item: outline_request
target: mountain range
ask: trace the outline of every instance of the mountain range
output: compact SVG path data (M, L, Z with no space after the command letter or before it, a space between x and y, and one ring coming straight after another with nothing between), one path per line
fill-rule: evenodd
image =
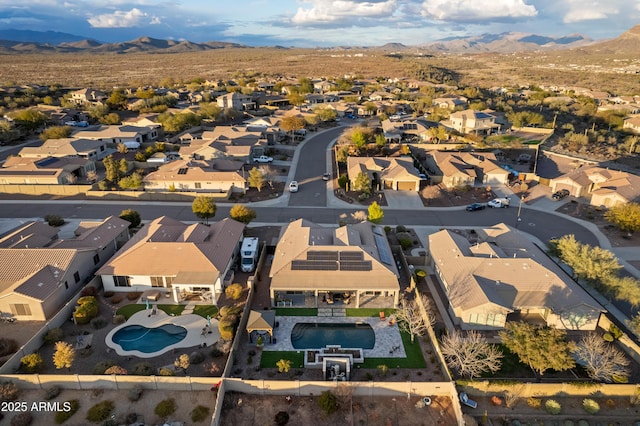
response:
M392 43L376 47L338 47L329 49L380 49L398 52L411 49L429 53L511 53L516 52L567 49L579 49L590 52L615 53L640 53L640 24L614 39L601 41L595 41L588 37L578 34L569 35L561 37L552 37L516 32L507 32L499 34L487 34L465 37L453 37L413 46L407 46L400 43ZM50 31L42 32L23 30L0 30L0 54L37 53L91 52L132 53L169 53L194 52L225 48L250 48L236 43L214 41L198 43L187 41L166 40L144 37L129 41L112 43L105 43L71 34Z

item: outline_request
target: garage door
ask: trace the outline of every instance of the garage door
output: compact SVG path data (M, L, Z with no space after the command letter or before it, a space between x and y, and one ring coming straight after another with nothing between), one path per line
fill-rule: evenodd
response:
M412 181L398 181L397 184L397 190L404 191L415 191L416 189L416 183Z

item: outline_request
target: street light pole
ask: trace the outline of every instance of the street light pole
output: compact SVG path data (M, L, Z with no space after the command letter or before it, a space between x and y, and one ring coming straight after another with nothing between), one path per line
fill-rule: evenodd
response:
M520 220L521 222L521 214L522 204L525 198L525 197L523 194L522 197L520 197L519 205L517 215L517 219L515 227L517 230Z

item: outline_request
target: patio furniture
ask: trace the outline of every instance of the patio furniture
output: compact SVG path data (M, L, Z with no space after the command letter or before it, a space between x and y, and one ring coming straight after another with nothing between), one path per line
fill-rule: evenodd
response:
M474 409L477 408L477 404L478 405L476 401L470 399L466 393L467 392L461 392L459 395L460 402L465 405L469 407Z
M381 321L385 321L386 319L385 312L380 310L379 315Z

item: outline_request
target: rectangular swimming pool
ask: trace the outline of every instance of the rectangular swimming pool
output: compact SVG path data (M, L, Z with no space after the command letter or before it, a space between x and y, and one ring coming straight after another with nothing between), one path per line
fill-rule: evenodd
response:
M297 323L293 328L291 334L291 342L294 349L318 349L326 347L328 345L339 345L343 347L369 349L373 349L375 345L375 334L371 325L364 323Z

